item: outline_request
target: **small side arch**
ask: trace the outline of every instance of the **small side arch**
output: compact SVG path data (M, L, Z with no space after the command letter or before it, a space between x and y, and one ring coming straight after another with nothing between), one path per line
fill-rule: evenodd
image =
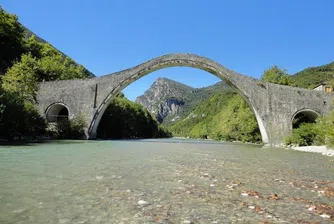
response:
M51 123L53 122L57 122L61 120L68 119L70 114L69 111L68 107L65 104L61 103L53 103L47 108L45 112L46 120Z
M298 110L298 111L294 113L291 119L292 127L292 129L298 128L299 127L301 123L315 123L318 116L319 118L320 114L320 113L312 109L305 108L305 109Z

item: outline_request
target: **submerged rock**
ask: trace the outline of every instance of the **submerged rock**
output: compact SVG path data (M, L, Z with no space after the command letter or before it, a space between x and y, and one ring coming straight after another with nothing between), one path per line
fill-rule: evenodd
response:
M258 198L261 197L259 193L255 191L242 191L241 194L243 196L249 196Z
M146 201L142 200L139 200L138 203L138 205L145 206L149 205L150 203Z
M208 173L203 173L202 172L201 177L210 177L210 174Z
M266 199L273 200L279 200L279 198L277 194L272 194Z
M97 181L98 180L101 180L105 177L103 176L96 176Z
M323 213L325 214L321 214L320 217L325 218L331 218L330 215Z

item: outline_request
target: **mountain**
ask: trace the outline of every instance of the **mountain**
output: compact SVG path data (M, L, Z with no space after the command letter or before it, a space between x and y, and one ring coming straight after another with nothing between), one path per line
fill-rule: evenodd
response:
M261 137L255 117L248 105L241 96L223 82L219 82L212 86L201 88L195 88L164 78L158 78L146 92L141 96L137 97L136 102L142 105L156 116L157 120L161 122L174 136L197 138L207 138L219 140L230 141L257 142L261 141Z
M313 88L318 84L324 82L329 81L334 79L334 62L325 65L314 67L310 67L303 70L291 76L291 77L298 87L305 88Z
M164 123L168 123L177 121L184 114L194 109L194 107L204 100L209 98L213 93L219 89L230 89L224 82L220 82L208 87L200 88L194 88L166 78L158 78L152 85L143 95L136 98L136 102L141 104L153 114L159 122Z

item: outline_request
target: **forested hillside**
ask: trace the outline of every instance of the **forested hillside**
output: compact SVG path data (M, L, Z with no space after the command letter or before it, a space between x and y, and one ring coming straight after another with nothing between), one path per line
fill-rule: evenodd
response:
M176 136L196 138L206 138L218 140L231 141L254 142L260 142L261 138L257 123L255 118L247 103L243 100L241 96L230 90L218 89L211 97L198 104L193 111L183 116L179 121L172 124L168 129Z
M165 112L162 124L171 131L174 136L195 138L210 139L229 141L260 142L261 138L255 117L247 104L239 95L223 82L220 82L208 87L200 88L193 88L169 79L163 78L158 78L144 95L137 98L137 102L141 103L144 107L153 112L158 117Z
M332 82L334 85L334 62L321 66L307 68L291 76L293 81L297 84L295 85L302 88L312 88L319 84L323 82Z
M282 85L286 85L303 88L309 89L313 88L319 84L325 82L334 85L334 62L321 66L307 68L293 75L288 74L287 70L279 68L278 66L273 66L265 71L261 78L261 80L268 82Z

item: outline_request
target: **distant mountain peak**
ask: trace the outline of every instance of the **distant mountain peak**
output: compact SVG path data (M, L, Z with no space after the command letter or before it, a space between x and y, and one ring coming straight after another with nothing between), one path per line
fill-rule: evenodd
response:
M207 98L215 91L220 88L226 88L226 83L220 82L208 87L198 88L194 88L189 86L167 78L163 77L158 77L153 83L149 89L144 92L144 94L136 98L136 102L141 104L153 114L154 114L159 122L163 122L166 119L171 121L175 121L185 110L191 108L202 100Z

